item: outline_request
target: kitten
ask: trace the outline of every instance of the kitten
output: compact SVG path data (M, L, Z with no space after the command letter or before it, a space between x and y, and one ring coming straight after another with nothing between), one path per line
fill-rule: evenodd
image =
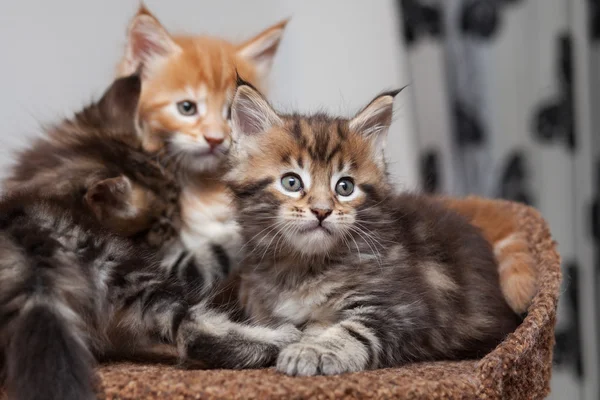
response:
M274 328L233 324L226 314L210 307L207 302L191 303L190 297L196 283L174 278L160 264L160 245L177 230L177 185L171 182L172 176L141 150L134 130L133 121L140 89L139 77L118 79L99 101L52 129L23 154L9 183L10 193L0 200L0 345L1 376L6 380L8 397L21 400L36 399L44 392L44 398L78 400L95 398L93 387L93 356L114 352L141 352L163 345L178 354L183 363L202 365L195 355L206 358L212 350L203 340L207 333L235 338L237 347L229 350L229 366L254 366L252 356L255 352L272 363L280 348L298 338L299 332L292 326ZM110 218L110 211L119 214L117 219ZM125 218L131 225L121 224Z
M167 162L175 164L183 191L180 199L183 219L182 241L188 249L192 250L204 268L210 268L210 261L203 258L212 250L219 254L220 265L227 264L231 270L239 262L241 238L235 218L230 195L221 179L224 169L224 160L231 144L229 115L230 101L236 86L236 70L250 82L263 88L287 21L280 22L241 44L234 44L223 39L207 36L171 35L145 7L141 6L129 25L125 53L116 73L121 77L141 70L143 87L138 110L138 130L145 150L151 153L162 153ZM217 262L215 274L221 269Z
M514 216L484 200L473 197L468 197L463 199L443 198L442 200L446 206L466 217L472 224L481 229L485 237L493 246L494 252L499 264L500 285L505 298L510 306L516 313L521 314L526 312L537 290L537 283L534 262L530 254L526 238L518 232Z
M249 321L294 324L304 330L301 340L284 348L277 359L277 370L292 375L336 374L373 368L392 367L416 361L480 357L491 350L519 324L519 318L508 306L499 287L497 266L491 247L478 230L464 218L430 198L413 194L395 195L387 175L383 152L386 134L391 123L394 92L379 95L352 119L335 118L320 114L310 116L277 114L252 85L241 84L236 93L232 105L232 126L235 146L230 155L230 170L225 177L235 195L240 223L248 250L240 279L239 295Z

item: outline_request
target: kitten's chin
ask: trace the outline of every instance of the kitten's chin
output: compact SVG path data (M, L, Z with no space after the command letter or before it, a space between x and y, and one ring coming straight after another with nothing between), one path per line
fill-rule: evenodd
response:
M296 233L292 236L287 238L289 245L302 255L313 256L325 255L331 252L332 249L336 242L334 236L321 228L317 228L312 230L301 232L296 231Z
M206 144L202 142L185 135L177 135L173 137L168 144L168 151L173 159L184 169L193 173L210 173L221 169L225 164L229 150L228 145L224 144L212 149Z

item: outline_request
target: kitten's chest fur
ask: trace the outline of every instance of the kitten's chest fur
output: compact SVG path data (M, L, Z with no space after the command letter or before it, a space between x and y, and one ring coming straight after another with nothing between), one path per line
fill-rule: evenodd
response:
M200 182L193 184L188 184L182 191L180 203L183 224L182 225L181 238L185 247L194 252L202 252L207 243L218 244L226 250L230 258L237 260L241 242L240 228L235 219L235 211L230 194L223 183L216 182Z
M241 291L247 314L258 321L263 320L275 322L288 322L299 326L307 322L333 322L336 318L335 297L331 295L343 287L344 283L330 273L319 274L311 277L305 277L291 285L287 282L279 280L277 276L272 275L261 272L247 272L242 281ZM282 265L277 268L295 268L290 265Z

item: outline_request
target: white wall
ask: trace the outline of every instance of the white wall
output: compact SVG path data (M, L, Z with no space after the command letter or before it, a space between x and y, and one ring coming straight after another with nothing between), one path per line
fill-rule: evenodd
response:
M257 0L253 1L147 0L146 4L170 30L213 34L241 40L286 17L292 17L274 65L270 96L275 105L285 110L307 111L321 109L349 115L380 91L409 83L399 32L397 12L393 1L329 0ZM109 83L123 44L127 22L137 7L138 1L111 0L95 1L67 0L2 0L0 4L0 135L0 176L4 175L13 150L24 145L39 129L39 123L51 122L76 110L102 91ZM410 189L416 186L415 151L409 100L410 86L398 97L396 121L390 133L389 155L393 174Z

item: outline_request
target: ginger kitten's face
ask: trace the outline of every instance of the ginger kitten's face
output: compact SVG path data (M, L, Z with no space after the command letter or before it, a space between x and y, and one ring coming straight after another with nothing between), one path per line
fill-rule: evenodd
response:
M130 24L125 57L119 67L118 75L128 75L141 68L143 87L138 110L138 124L144 147L148 152L165 151L170 160L177 162L183 169L195 172L209 172L220 168L231 145L231 132L229 111L231 99L236 86L236 73L259 87L264 84L286 23L285 21L267 29L252 39L238 46L217 38L197 36L171 36L143 6Z
M332 118L322 115L307 117L277 115L257 91L248 86L240 86L234 98L232 109L233 133L236 143L231 155L231 168L226 177L240 202L240 221L245 231L260 246L278 248L284 252L289 249L305 255L326 255L337 246L343 246L361 231L360 210L381 193L385 193L388 189L383 156L384 137L391 121L394 94L380 95L353 119Z

